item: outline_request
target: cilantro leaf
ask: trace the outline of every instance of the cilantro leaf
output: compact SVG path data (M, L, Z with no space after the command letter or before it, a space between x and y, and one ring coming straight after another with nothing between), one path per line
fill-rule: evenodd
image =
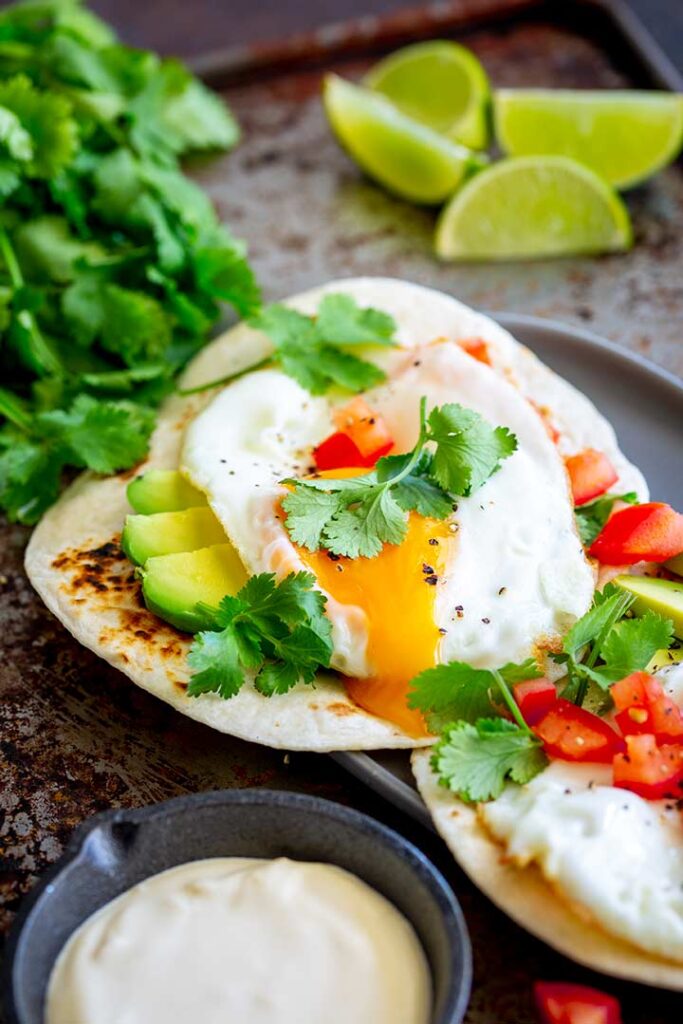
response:
M128 467L143 458L147 454L149 436L153 425L153 411L139 405L123 401L99 401L88 395L79 395L68 410L55 410L38 414L37 423L46 435L57 440L68 449L68 461L77 466L86 467L100 473L109 474Z
M494 712L500 704L500 688L497 675L508 685L540 677L542 673L534 659L530 658L519 664L509 663L496 671L475 668L467 663L455 661L425 670L413 679L408 697L408 706L424 713L431 731L438 734L447 723L461 720L471 723Z
M274 347L273 358L281 364L283 370L313 394L324 394L333 384L353 391L367 390L385 379L385 374L377 366L344 349L357 346L393 346L396 326L392 318L385 313L371 308L361 308L349 295L333 293L325 296L321 301L317 317L310 317L288 307L275 304L265 308L251 320L252 326L268 335Z
M455 509L453 495L443 487L442 480L447 478L451 485L462 487L456 494L469 493L475 485L482 486L485 467L492 473L498 468L500 461L516 449L516 439L503 428L493 429L475 413L454 405L433 409L428 421L425 414L426 401L423 397L420 404L420 433L413 452L380 459L374 471L358 478L332 479L284 480L293 491L283 499L287 529L294 540L312 550L325 547L333 554L350 557L373 557L381 551L384 543L400 544L407 531L407 512L412 510L439 519L446 519ZM280 327L288 332L296 330L296 319L286 317L280 321ZM424 447L432 441L437 445L434 455ZM442 478L437 480L437 465Z
M428 417L429 431L428 438L438 444L433 459L431 472L435 480L446 490L458 495L467 496L480 487L500 466L502 460L510 456L517 448L516 437L503 427L492 428L477 412L454 403L432 409Z
M645 669L656 652L661 649L668 649L673 641L674 631L673 622L648 609L642 617L622 620L613 625L601 646L599 654L604 664L599 668L600 676L604 679L613 682L624 678L633 672Z
M480 718L491 714L494 709L494 698L495 680L491 672L485 669L477 669L465 663L455 661L425 670L413 679L408 697L408 707L423 711L431 732L439 733L446 724L459 720L472 723Z
M371 307L360 308L352 297L343 293L332 293L324 296L320 304L315 324L318 336L329 343L339 346L372 345L395 346L394 334L396 329L396 323L389 314Z
M520 784L528 783L546 766L547 760L540 741L529 732L501 718L490 719L480 718L474 725L461 720L447 729L442 739L436 744L431 763L440 783L465 800L474 802L495 799L501 794L508 779Z
M302 572L290 575L277 585L274 574L261 574L251 577L236 596L224 598L217 609L211 609L215 630L198 633L188 655L188 664L194 670L187 691L190 697L214 691L226 699L235 695L244 683L246 672L254 672L254 685L264 696L285 693L298 682L313 683L319 668L328 666L332 652L331 625L324 613L326 598L314 588L315 576Z
M608 631L612 624L624 614L634 600L612 584L608 584L602 593L596 592L592 607L574 624L565 637L563 643L563 652L571 658L576 659L585 646L597 640Z
M54 455L47 446L24 438L20 433L5 428L0 434L0 504L5 510L10 521L34 524L58 496L63 462Z
M608 494L588 504L577 506L574 510L580 537L584 547L589 547L601 531L611 513L615 502L619 501L631 504L638 504L638 496L634 491L619 495Z

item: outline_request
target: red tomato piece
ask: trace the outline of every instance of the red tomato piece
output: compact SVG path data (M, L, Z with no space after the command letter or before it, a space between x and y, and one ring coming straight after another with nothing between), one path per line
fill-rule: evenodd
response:
M362 397L358 396L345 406L336 410L333 415L335 425L339 431L348 436L358 449L363 459L362 465L369 466L374 465L378 459L392 448L394 443L393 438L383 418L372 410Z
M678 799L683 796L683 744L666 744L658 745L654 735L648 734L626 736L626 752L615 755L613 763L613 779L615 787L627 789L645 798L654 800L667 798Z
M315 465L318 470L331 470L352 467L363 467L363 457L354 442L345 434L341 432L335 432L314 449L313 454Z
M566 459L565 463L570 479L575 506L580 506L592 500L605 493L618 479L618 475L611 462L605 454L592 448L588 448Z
M643 561L662 562L683 552L683 516L667 504L654 502L625 507L611 516L587 553L606 565L626 565Z
M568 983L539 981L534 984L535 1002L543 1024L622 1024L620 1004L615 997L588 986Z
M513 686L514 697L520 709L523 718L528 725L533 726L539 722L557 701L557 692L553 683L545 678L539 678L518 683Z
M487 365L491 365L488 345L482 338L461 339L458 344L469 355L475 359Z
M562 698L558 698L552 707L535 726L533 731L543 741L547 755L558 759L585 762L610 763L616 754L624 749L624 741L609 724L598 716Z
M611 693L618 711L616 720L623 735L632 735L646 733L653 734L659 743L683 743L683 713L678 705L666 693L658 680L644 672L636 672L612 686Z

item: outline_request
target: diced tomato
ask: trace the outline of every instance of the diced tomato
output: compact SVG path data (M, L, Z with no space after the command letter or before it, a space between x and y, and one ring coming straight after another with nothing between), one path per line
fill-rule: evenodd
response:
M459 345L464 351L475 359L487 365L491 365L491 362L487 343L481 338L476 337L474 338L459 340Z
M363 465L372 465L393 446L394 440L383 418L371 409L362 397L358 396L345 406L336 410L332 417L338 430L348 436L358 449L364 460Z
M605 454L592 448L588 448L566 459L565 463L570 479L575 506L580 506L592 500L605 493L618 479L618 475L611 462Z
M624 749L624 741L610 725L598 716L562 698L558 698L552 707L534 727L533 731L543 741L547 755L555 758L570 761L610 763L616 754Z
M683 796L683 744L658 744L653 734L641 734L626 736L626 752L615 755L613 763L613 780L616 787L627 789L647 799L679 798Z
M611 692L617 711L616 720L623 735L632 735L646 733L653 734L659 743L683 743L683 713L677 703L666 694L660 682L655 678L644 672L635 672L612 686Z
M654 502L624 507L611 516L589 550L589 554L605 565L627 565L643 561L662 562L683 552L683 516L667 504Z
M534 984L535 1002L543 1024L622 1024L620 1004L616 998L589 986L568 983L539 981Z
M532 726L538 723L557 701L557 692L554 684L546 678L539 678L518 683L513 686L514 697L520 709L522 716L527 724Z
M338 429L314 449L313 455L316 467L320 470L332 470L356 467L367 468L374 466L380 457L388 453L393 446L393 439L382 417L374 413L361 397L357 397L344 407L335 411L333 418Z

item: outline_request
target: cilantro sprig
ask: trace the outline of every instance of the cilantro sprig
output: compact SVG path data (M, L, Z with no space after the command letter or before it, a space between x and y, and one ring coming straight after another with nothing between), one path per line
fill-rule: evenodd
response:
M62 468L88 466L104 473L131 466L145 454L155 406L172 389L174 375L205 340L225 301L246 317L258 310L261 298L242 245L220 224L206 195L181 172L179 160L188 153L228 148L236 143L239 129L226 106L177 62L121 45L109 27L75 1L46 3L15 4L0 11L0 293L0 378L6 391L0 405L0 504L11 518L32 524L59 494Z
M600 592L596 592L591 609L575 623L564 639L562 653L552 657L566 668L567 680L561 695L582 706L592 684L606 695L611 684L633 672L644 669L658 650L668 648L673 640L673 622L650 610L640 617L625 618L635 598L613 584L609 584Z
M432 732L441 733L441 738L435 746L431 763L441 783L467 801L492 800L501 793L507 779L520 783L528 782L545 767L547 761L540 742L525 722L510 690L513 683L540 677L542 673L533 658L520 664L509 663L498 669L478 669L462 662L452 662L424 671L413 680L409 696L409 706L422 711ZM513 721L500 717L502 713L511 714Z
M335 385L353 392L366 390L382 382L386 375L380 368L350 350L360 347L392 347L396 345L395 337L396 323L389 314L371 307L360 307L351 296L341 293L329 293L322 298L316 316L308 316L281 304L268 305L250 319L250 325L268 335L273 347L271 355L235 373L181 392L191 394L229 383L245 374L270 364L276 364L313 395L322 395Z
M638 496L634 491L618 495L607 494L590 503L578 506L574 510L580 537L584 546L589 547L600 533L611 513L615 502L619 501L629 504L638 504Z
M213 629L197 634L187 658L193 671L187 694L193 698L212 691L226 699L237 695L249 673L253 675L255 688L265 696L287 693L297 682L312 683L319 668L329 666L332 651L331 626L324 613L326 598L314 588L315 576L299 571L276 584L274 574L264 573L251 577L235 597L225 596L217 609L202 608L213 617Z
M504 427L492 427L474 411L454 403L426 411L425 397L420 400L420 426L418 439L413 450L406 454L381 458L373 471L364 476L341 479L288 479L282 482L292 489L282 501L287 516L285 524L294 542L312 551L323 547L334 554L351 557L375 557L386 543L399 544L404 539L407 528L407 513L411 511L442 520L453 513L454 497L467 496L483 484L517 448L516 437Z
M464 662L452 662L424 671L412 681L408 702L410 707L422 711L431 732L442 736L435 746L431 764L441 783L466 801L494 800L501 793L507 780L522 784L529 781L548 764L540 742L525 722L509 688L516 683L543 675L533 658L519 664L512 663L495 670L476 668ZM575 624L565 638L562 652L552 657L566 669L566 678L559 683L562 697L580 705L589 700L595 713L605 713L612 705L608 689L615 682L647 666L656 651L669 648L673 640L673 623L650 611L639 617L629 617L633 597L610 583L595 595L593 605Z

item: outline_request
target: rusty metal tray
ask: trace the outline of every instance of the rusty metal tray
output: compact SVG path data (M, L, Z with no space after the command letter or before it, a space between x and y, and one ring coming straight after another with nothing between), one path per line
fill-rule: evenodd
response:
M431 253L434 211L414 207L388 196L364 178L333 142L319 102L320 75L329 68L356 77L380 54L411 39L450 36L462 40L480 56L496 86L683 87L680 75L623 7L603 0L453 0L382 18L370 17L289 40L213 54L194 65L228 99L243 127L243 142L234 153L195 168L194 175L214 200L222 216L249 243L252 260L268 299L284 296L331 278L359 274L389 274L438 287L479 308L546 317L594 330L635 354L645 355L673 374L683 375L683 173L677 164L628 197L638 238L634 252L622 257L474 267L439 264ZM327 758L283 753L228 739L184 718L135 687L71 639L41 604L23 576L21 561L28 530L5 526L0 533L0 932L5 930L22 894L61 851L73 828L91 813L112 807L133 807L189 792L263 784L331 796L398 825L396 811ZM469 1024L531 1024L534 1018L528 995L533 977L570 975L566 963L516 928L470 888L435 839L404 818L400 825L452 879L464 904L475 947L475 979ZM657 994L637 996L628 990L631 1024L661 1024L674 1018L674 1004ZM541 355L584 385L589 347L557 343L552 351L537 346ZM605 401L627 408L617 395L629 373L611 369L601 379ZM661 497L680 475L674 468L661 476ZM633 407L652 408L644 383ZM681 405L669 405L673 417Z

